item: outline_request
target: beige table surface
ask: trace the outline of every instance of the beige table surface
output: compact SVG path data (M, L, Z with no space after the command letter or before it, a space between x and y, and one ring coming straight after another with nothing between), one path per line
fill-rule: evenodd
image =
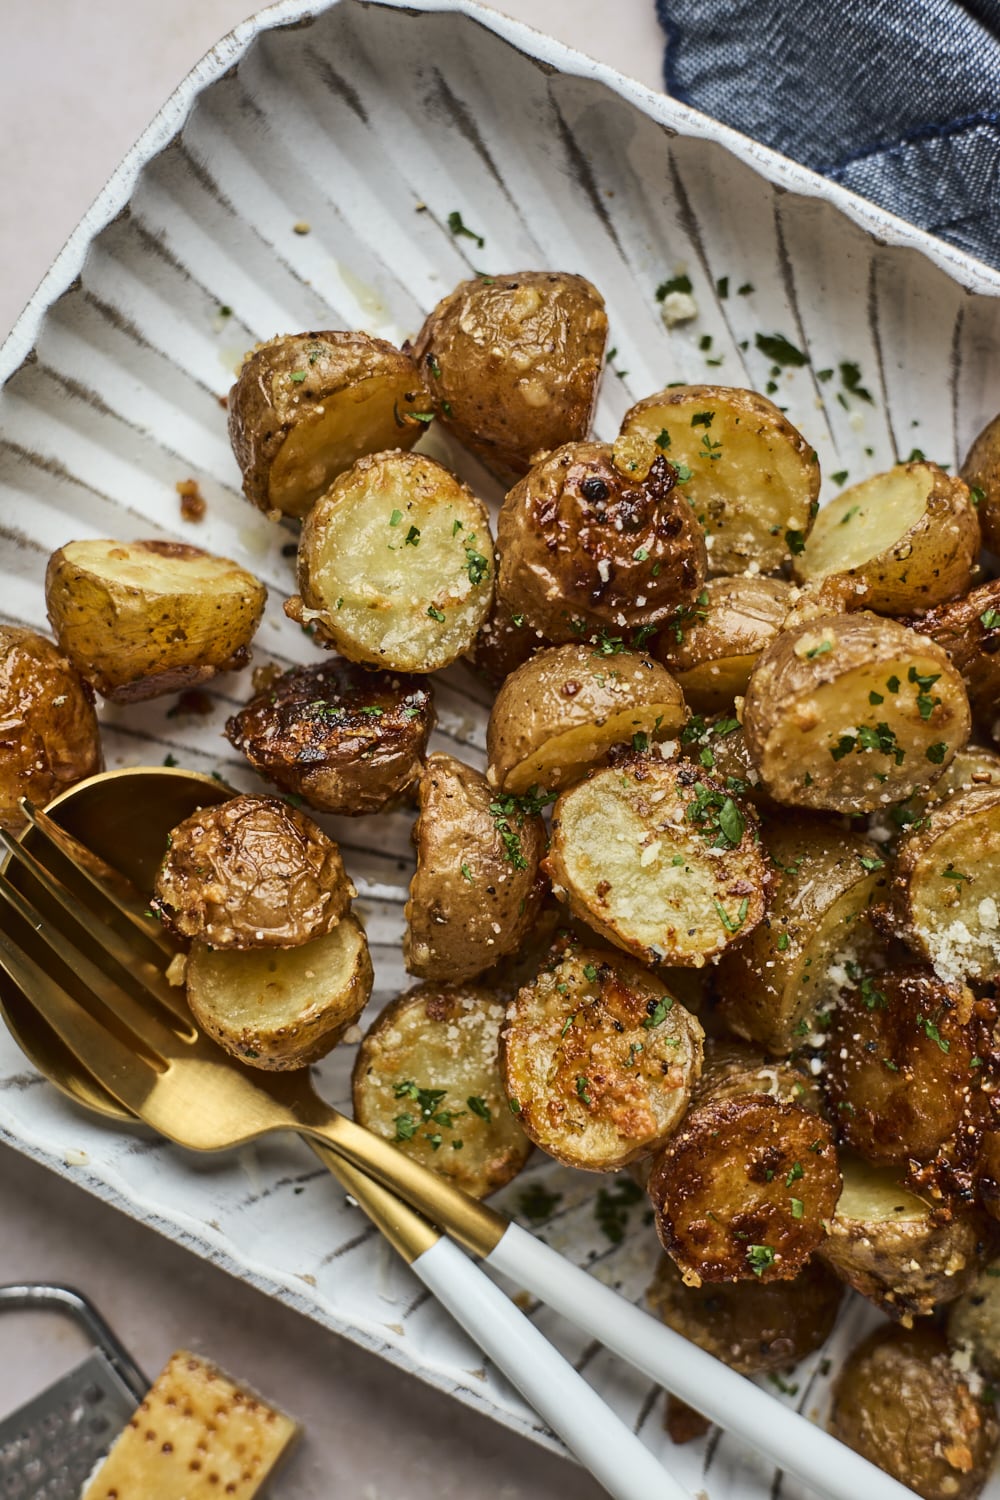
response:
M0 1148L0 1283L33 1279L74 1283L96 1302L143 1367L152 1375L179 1344L204 1351L300 1418L307 1436L273 1489L282 1500L529 1500L565 1496L593 1500L602 1492L578 1471L254 1291L6 1148ZM4 39L0 52L0 338L4 337L64 241L116 165L178 81L209 47L253 9L243 0L0 0ZM651 0L509 0L497 7L655 87L659 87L662 43ZM0 1412L8 1410L72 1363L83 1341L56 1318L6 1314L0 1324Z

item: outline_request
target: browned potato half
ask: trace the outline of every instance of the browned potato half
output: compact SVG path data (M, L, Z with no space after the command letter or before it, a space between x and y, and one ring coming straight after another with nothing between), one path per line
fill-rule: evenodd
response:
M351 816L376 812L396 802L412 789L419 778L434 717L433 695L425 678L370 670L344 659L332 658L322 662L289 670L275 679L227 722L225 735L263 777L321 811Z
M563 446L540 462L506 496L498 520L499 587L510 607L556 644L599 632L603 649L610 652L626 637L664 624L697 595L705 579L706 555L704 535L667 460L659 453L641 479L616 466L609 446L590 441Z
M768 872L758 844L755 816L716 780L701 775L688 763L635 754L562 793L554 810L550 849L543 866L572 913L604 938L649 963L699 966L751 932L764 916Z
M539 631L529 625L524 615L512 610L497 590L490 613L481 627L467 655L468 660L478 675L493 689L497 689L509 674L525 663L535 652L549 644Z
M602 763L612 746L624 744L646 751L652 743L675 736L688 717L682 692L667 670L648 657L629 652L607 657L590 645L574 644L540 650L506 679L494 703L487 730L488 778L492 785L519 795L536 786L548 790L579 781L591 768Z
M843 490L820 510L802 551L794 561L795 576L804 583L833 577L849 579L856 597L852 608L867 608L894 616L942 603L969 588L981 545L979 522L967 485L929 461L904 463Z
M59 644L74 666L106 698L117 703L130 703L189 688L249 663L249 645L262 617L268 591L251 573L233 562L182 543L154 540L129 542L92 540L67 543L49 557L44 588L48 615Z
M995 1219L1000 1220L1000 1129L985 1132L982 1142L980 1155L976 1171L976 1186L979 1198L983 1206Z
M355 917L347 913L332 931L292 949L216 949L201 941L194 942L186 966L187 997L192 1013L203 1030L229 1052L258 1068L281 1071L305 1067L327 1054L362 1013L372 990L373 974L365 932Z
M587 436L603 367L608 324L603 298L594 286L581 276L558 272L523 272L466 280L440 302L426 320L411 351L442 423L504 479L525 473L538 454Z
M761 652L777 635L791 606L791 586L782 579L764 577L710 578L694 603L678 612L678 617L658 636L654 653L675 676L688 703L700 713L710 714L730 708L738 695L744 694L753 668Z
M23 627L0 625L0 826L18 832L26 825L18 803L22 796L42 807L60 792L103 769L103 755L92 693L70 662L49 639Z
M722 1016L733 1031L774 1053L785 1054L804 1042L818 1023L816 1017L834 1005L841 989L849 985L853 966L868 969L881 944L864 916L867 907L887 886L884 862L877 846L833 823L815 817L783 818L765 822L761 835L773 870L767 917L742 943L723 957L717 972Z
M818 1113L825 1113L825 1101L817 1080L807 1071L788 1059L767 1057L761 1050L729 1037L718 1037L707 1040L702 1075L694 1091L693 1100L696 1105L708 1099L723 1100L750 1094L766 1094L782 1102L792 1102Z
M968 1352L975 1369L993 1381L1000 1381L1000 1256L984 1267L969 1288L949 1308L947 1326L949 1342Z
M970 710L963 682L944 651L931 640L894 621L866 612L855 615L829 615L779 635L760 657L747 686L742 722L749 750L766 788L776 801L801 807L852 813L889 805L932 783L970 737Z
M1000 1433L992 1404L983 1401L968 1375L955 1366L943 1335L934 1328L907 1329L882 1327L855 1349L840 1371L834 1393L830 1430L834 1435L925 1500L976 1500L990 1478Z
M429 756L419 784L420 813L413 834L418 859L410 887L403 949L407 970L422 978L460 981L474 977L517 948L534 923L544 889L538 868L545 846L545 827L539 815L509 797L498 800L482 774L442 752Z
M508 1183L522 1168L533 1148L504 1094L498 1059L499 1035L505 1008L488 991L469 985L422 984L397 998L380 1013L360 1045L353 1072L354 1116L362 1124L479 1199Z
M265 513L303 517L334 480L363 456L392 448L409 448L418 440L434 413L412 359L388 343L362 332L324 331L280 336L257 346L246 358L228 398L229 435L248 500Z
M842 1285L820 1261L810 1259L793 1280L688 1285L670 1256L662 1256L646 1297L653 1311L672 1329L743 1375L784 1370L822 1346L832 1330L843 1293Z
M818 1252L842 1280L893 1317L911 1324L913 1316L928 1316L939 1305L954 1300L972 1283L988 1251L988 1221L974 1214L954 1215L936 1210L900 1184L897 1169L875 1166L842 1152L843 1190L827 1225L827 1234Z
M934 806L928 818L900 841L892 890L892 915L900 936L946 980L954 983L987 982L1000 973L1000 787L977 785L968 791L957 792Z
M299 596L285 602L285 612L303 625L314 624L318 637L348 658L395 671L431 672L447 665L469 649L489 611L493 593L493 549L486 509L465 485L435 460L419 454L392 452L366 456L340 476L308 513L297 550Z
M655 454L664 454L683 478L679 484L708 536L710 572L714 575L736 575L753 565L763 572L777 571L801 550L817 507L820 479L819 462L810 444L769 399L750 390L709 385L670 387L637 403L626 413L614 450L617 464L628 472L644 477Z
M1000 415L989 422L974 441L960 470L962 479L969 485L972 498L976 502L984 545L994 552L1000 552Z
M527 1135L557 1160L584 1170L610 1172L656 1150L677 1129L702 1065L702 1027L655 977L619 953L571 945L542 968L534 982L522 988L510 1006L501 1036L501 1065L508 1099Z
M335 929L356 893L346 874L337 845L310 819L278 798L242 794L226 802L197 811L173 829L150 904L167 927L180 938L201 940L215 949L288 948L307 943Z
M953 665L962 675L974 716L995 740L1000 722L1000 579L992 579L958 598L929 611L914 622L916 627L931 638L946 651Z
M885 810L879 809L871 818L873 837L879 837L880 841L893 846L901 834L921 828L933 807L955 793L968 791L975 787L992 787L1000 789L1000 755L995 751L971 742L958 751L942 775L924 792L915 794Z
M843 996L831 1019L826 1040L824 1081L841 1137L870 1162L902 1166L911 1158L925 1162L956 1132L973 1107L973 1095L981 1089L982 1059L977 1057L978 1027L974 1024L972 993L963 987L946 984L925 968L913 966L868 976Z
M826 1220L834 1212L841 1184L831 1129L824 1119L798 1105L763 1094L710 1099L695 1105L656 1161L648 1185L658 1236L689 1285L747 1280L775 1281L794 1279L823 1238Z

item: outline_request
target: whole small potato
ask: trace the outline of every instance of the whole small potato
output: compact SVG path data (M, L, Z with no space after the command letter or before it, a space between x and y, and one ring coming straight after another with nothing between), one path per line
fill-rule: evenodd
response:
M103 757L92 693L67 659L50 640L24 627L0 625L0 826L17 833L26 822L17 802L23 797L42 807L60 792L103 769Z
M419 334L411 352L443 424L503 478L524 474L540 453L587 436L602 370L608 322L601 293L583 277L559 272L524 272L465 280L435 307Z
M1000 415L988 423L975 439L960 470L961 477L970 488L973 499L978 502L977 509L984 545L994 552L1000 551Z

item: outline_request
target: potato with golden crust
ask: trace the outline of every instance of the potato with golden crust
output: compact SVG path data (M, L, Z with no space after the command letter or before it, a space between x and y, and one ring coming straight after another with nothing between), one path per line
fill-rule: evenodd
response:
M643 637L664 624L699 593L706 574L705 538L672 468L660 453L640 480L615 464L610 446L592 442L562 446L539 462L505 497L498 521L499 587L509 606L554 643L567 643L599 632L606 650L641 631Z
M26 823L18 803L22 797L44 807L54 796L103 769L103 755L92 692L63 653L48 639L24 627L0 625L0 827L19 833Z
M501 1066L508 1099L528 1137L559 1161L588 1171L611 1172L658 1149L679 1125L702 1065L702 1027L655 976L615 951L570 944L544 964L534 981L521 989L509 1007L501 1038Z
M756 660L781 629L791 606L791 586L780 578L745 576L710 578L694 603L678 611L677 617L658 635L653 652L677 679L687 701L698 713L709 714L729 709L737 696L744 694Z
M475 977L506 955L517 950L536 918L545 887L538 868L545 846L545 826L538 814L509 797L499 799L481 773L440 751L429 756L419 783L420 813L413 831L417 861L405 910L404 961L409 972L421 978L458 982Z
M757 661L747 688L742 721L748 747L766 789L776 801L798 807L854 813L892 804L931 784L970 737L971 717L963 681L943 650L928 638L890 619L864 612L854 615L828 615L779 634Z
M581 276L547 270L475 278L461 283L429 314L411 350L441 423L503 479L526 473L538 454L587 437L603 367L608 325L603 299L595 287Z
M963 678L974 718L995 739L1000 721L1000 579L992 579L958 598L929 611L915 619L914 626L941 646Z
M832 1131L826 1121L809 1109L758 1092L731 1097L705 1098L690 1109L682 1125L657 1158L647 1185L660 1241L690 1285L758 1279L763 1282L794 1279L824 1237L826 1220L835 1209L841 1183Z
M960 469L961 477L969 487L973 500L976 504L984 546L994 552L1000 551L1000 415L991 420L975 439Z
M278 798L246 794L195 812L172 831L150 905L169 929L180 938L201 940L215 949L288 948L307 943L332 931L345 915L356 892L346 874L337 845L308 817Z
M249 663L249 646L262 617L268 591L240 565L183 543L160 540L134 541L90 540L67 543L50 556L45 579L46 608L57 641L76 669L105 698L116 703L135 702L197 686L221 673L240 669Z
M1000 1381L1000 1255L982 1268L976 1279L963 1294L949 1306L947 1328L949 1342L970 1355L973 1366L992 1381Z
M256 346L245 359L227 400L229 435L247 499L265 514L303 517L336 478L365 455L393 448L411 448L433 417L429 396L410 357L389 343L359 331L320 331L279 336Z
M769 875L758 844L755 815L719 782L682 761L668 762L652 755L632 754L563 792L554 808L550 849L543 866L571 913L605 939L646 962L697 967L748 935L764 916Z
M764 573L778 571L801 549L817 509L821 473L813 447L768 398L750 390L710 385L679 386L666 389L640 401L626 413L613 452L620 468L643 478L657 454L664 455L683 477L679 484L709 540L709 571L714 575L737 575L752 565Z
M425 983L399 996L380 1012L358 1050L352 1077L354 1117L362 1125L479 1199L501 1188L521 1171L533 1148L509 1105L502 1083L497 1051L505 1007L487 990L471 985Z
M827 1233L817 1252L841 1279L892 1317L911 1325L913 1318L930 1315L938 1305L954 1300L971 1284L990 1249L989 1220L980 1214L937 1209L900 1184L898 1168L877 1167L843 1151L839 1160L844 1184L835 1208L828 1216Z
M950 600L970 587L981 544L979 520L966 483L924 460L899 465L845 489L822 508L794 565L795 578L804 583L827 579L849 581L855 596L850 608L866 608L890 615L902 615Z
M830 1430L835 1436L925 1500L973 1500L981 1494L992 1473L1000 1432L992 1404L982 1401L967 1373L956 1366L944 1336L934 1328L907 1329L878 1328L852 1352L840 1371L834 1391Z
M433 459L421 454L389 452L369 455L340 476L311 509L302 528L298 552L298 596L285 602L285 613L303 625L314 625L318 639L352 660L396 671L429 673L451 663L470 648L492 604L494 571L492 539L485 507L460 480Z
M577 782L592 768L604 762L610 749L624 744L643 751L655 742L673 738L689 717L680 688L666 669L647 656L625 651L608 658L592 646L577 643L540 650L506 679L493 705L487 728L488 779L492 785L519 795L536 786L548 790Z
M293 948L215 948L203 941L193 943L186 965L186 993L189 1006L201 1029L230 1053L257 1068L280 1072L304 1067L324 1057L359 1018L372 992L373 971L364 929L354 916L347 912L332 930Z
M435 717L432 692L425 678L371 670L341 658L330 657L326 661L289 670L276 678L226 723L225 736L264 778L321 811L349 816L374 813L403 799L419 779Z

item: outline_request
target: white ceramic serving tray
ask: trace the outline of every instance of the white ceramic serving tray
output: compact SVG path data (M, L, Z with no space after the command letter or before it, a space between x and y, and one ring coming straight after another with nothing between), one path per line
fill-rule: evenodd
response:
M268 523L242 499L220 404L243 352L259 339L290 330L357 327L398 340L415 332L428 309L472 268L490 271L551 267L584 273L605 293L616 354L598 403L597 435L610 438L629 403L673 380L766 387L772 363L754 336L781 333L812 358L779 374L777 399L816 446L825 473L861 478L918 449L951 466L997 407L1000 275L751 142L470 0L335 0L324 8L289 0L235 30L194 70L150 126L63 250L0 354L0 616L44 629L43 574L50 550L83 536L179 537L241 561L268 583L271 602L254 657L284 664L316 659L316 648L280 611L293 586L294 531ZM423 1294L299 1142L277 1141L225 1156L194 1157L139 1132L128 1136L75 1108L38 1078L0 1028L0 1133L11 1144L231 1272L537 1440L552 1443L523 1403ZM543 1312L540 1323L692 1488L723 1500L802 1495L728 1437L675 1449L663 1438L659 1393ZM176 760L249 789L256 784L219 734L224 718L248 696L247 676L213 683L211 717L177 716L172 699L103 712L108 766ZM516 1211L526 1182L562 1195L541 1232L561 1250L640 1299L659 1251L639 1205L622 1244L612 1246L594 1218L599 1180L536 1159L498 1201ZM374 948L379 1005L406 983L398 950L410 863L408 817L327 820L342 843ZM438 687L438 744L481 766L485 717L483 691L460 669ZM833 1339L774 1395L822 1419L830 1369L873 1315L852 1299ZM683 270L692 281L699 317L667 333L657 313L656 285ZM493 501L498 490L475 463L434 432L426 442ZM341 1048L320 1069L320 1085L338 1105L347 1101L351 1049ZM209 507L200 526L181 521L175 483L196 478ZM837 368L854 361L872 402L845 395ZM447 230L452 210L486 240L482 249Z

